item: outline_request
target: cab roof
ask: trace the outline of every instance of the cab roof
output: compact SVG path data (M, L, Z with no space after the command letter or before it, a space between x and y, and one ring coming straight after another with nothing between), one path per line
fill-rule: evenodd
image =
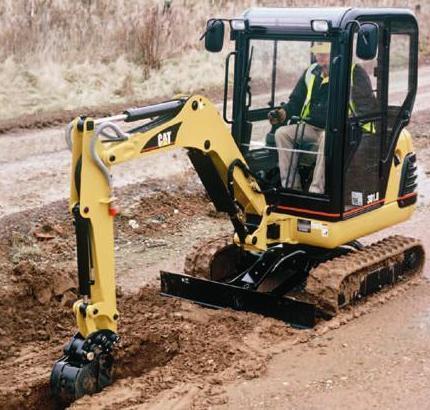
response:
M241 14L241 18L248 21L248 26L250 30L262 30L270 32L293 32L297 33L304 32L312 32L311 25L311 20L327 20L331 22L332 27L336 29L345 27L348 22L367 16L375 16L388 17L393 16L411 18L415 21L415 16L409 9L393 8L326 8L316 7L314 8L250 8Z

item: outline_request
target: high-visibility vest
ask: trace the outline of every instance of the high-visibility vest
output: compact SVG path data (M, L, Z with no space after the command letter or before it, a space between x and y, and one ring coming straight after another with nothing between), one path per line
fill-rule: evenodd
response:
M307 88L307 92L306 96L301 113L301 118L306 120L310 118L310 104L314 85L316 76L313 71L319 63L313 63L307 70L305 74L305 83ZM362 129L370 133L376 133L374 122L369 122L362 125ZM355 104L350 97L349 106L349 114L355 114ZM357 64L353 64L351 70L351 85L353 82L353 75L356 65ZM322 79L321 85L330 81L328 76Z
M305 100L303 106L301 114L301 118L306 119L310 118L310 105L313 88L315 82L316 76L313 72L313 71L319 63L313 63L307 70L305 74L305 83L307 88L307 92Z

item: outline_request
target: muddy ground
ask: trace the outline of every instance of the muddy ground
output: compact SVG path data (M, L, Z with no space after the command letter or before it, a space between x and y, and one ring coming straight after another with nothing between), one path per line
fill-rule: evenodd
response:
M160 269L180 271L186 253L197 239L231 231L228 221L222 216L215 214L185 157L180 153L166 160L176 159L182 164L177 173L154 175L148 170L133 176L118 191L123 211L116 221L116 250L121 342L117 352L116 382L100 394L82 399L72 405L76 408L149 408L153 409L256 408L428 408L430 396L430 268L428 262L423 277L367 299L367 303L348 308L332 321L320 321L314 330L297 330L275 320L244 312L208 310L185 302L158 296L158 273ZM38 196L46 180L28 167L27 176L30 180L23 193L7 183L0 188L1 197L10 197L15 206L14 212L6 209L0 223L0 409L50 409L59 407L49 396L49 376L52 365L75 330L70 306L76 298L76 267L73 229L65 200L54 188L52 196ZM420 166L420 202L416 213L410 221L364 239L368 242L396 233L421 238L429 255L430 165L429 112L422 112L415 116L411 130L414 134ZM27 159L23 145L20 150L2 151L2 165L10 170L20 164L25 168ZM32 134L19 136L30 144L39 139ZM36 144L46 158L57 158L55 149L49 154ZM57 176L53 167L45 177ZM161 170L166 162L155 165Z

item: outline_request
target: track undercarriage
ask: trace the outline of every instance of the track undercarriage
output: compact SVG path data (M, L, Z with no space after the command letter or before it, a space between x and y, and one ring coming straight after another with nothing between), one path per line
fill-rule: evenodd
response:
M300 327L314 327L317 317L330 318L336 315L341 308L356 303L366 296L376 292L386 286L407 280L421 272L424 262L424 250L419 240L398 236L392 236L368 246L362 246L357 242L332 250L325 250L308 247L276 246L271 248L263 254L256 255L245 252L231 243L229 236L222 236L196 245L186 259L184 275L161 272L162 294L180 297L214 307L227 307L251 311L280 319Z

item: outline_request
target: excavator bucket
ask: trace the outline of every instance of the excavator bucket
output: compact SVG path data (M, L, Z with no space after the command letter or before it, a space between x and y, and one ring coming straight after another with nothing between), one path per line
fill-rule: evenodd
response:
M316 309L315 305L307 302L297 300L291 297L281 296L269 293L260 292L229 284L195 277L183 274L173 273L163 271L160 273L161 279L161 294L165 296L171 296L189 300L195 303L212 308L229 308L238 310L251 312L278 319L297 327L302 328L311 328L315 326L316 322Z

